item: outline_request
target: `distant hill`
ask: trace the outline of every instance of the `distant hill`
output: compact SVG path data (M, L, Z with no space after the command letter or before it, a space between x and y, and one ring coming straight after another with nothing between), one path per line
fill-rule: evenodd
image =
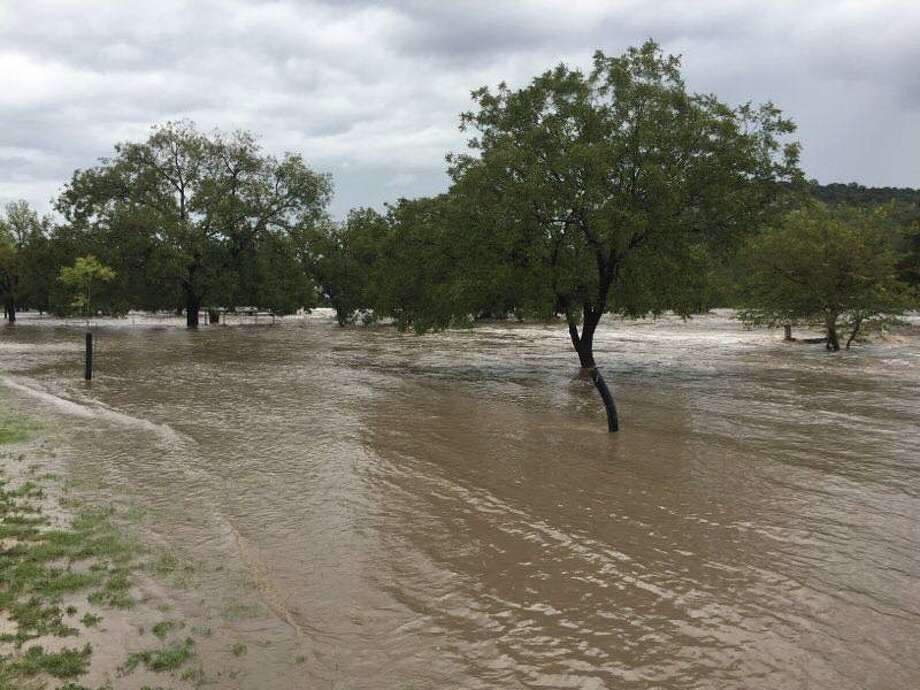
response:
M844 204L861 207L879 206L893 202L894 206L890 216L892 245L900 257L897 265L900 279L915 287L920 286L920 189L888 187L868 187L855 183L834 183L823 185L812 179L809 183L811 194L819 200L830 205Z
M855 183L834 183L822 185L813 180L810 183L813 195L819 200L829 204L847 204L857 206L873 206L880 205L893 201L899 206L903 205L915 207L920 211L920 189L888 187L868 187Z

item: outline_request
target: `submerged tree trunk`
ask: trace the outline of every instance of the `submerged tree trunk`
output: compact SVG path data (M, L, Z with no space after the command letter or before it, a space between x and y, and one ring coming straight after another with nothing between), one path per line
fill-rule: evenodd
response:
M199 313L201 309L202 296L199 281L195 279L202 267L199 259L196 255L187 267L188 273L188 277L182 280L182 285L185 297L185 307L187 328L192 329L199 327Z
M15 323L16 319L16 308L15 299L11 296L7 298L5 306L6 317L9 323Z
M574 347L578 355L582 369L589 370L596 367L593 352L593 338L600 319L600 313L586 307L584 311L584 318L580 335L573 315L568 316L569 333Z
M853 327L851 332L846 343L845 348L848 350L853 342L856 338L861 328L862 322L862 318L856 317L853 323Z
M793 341L792 332L792 328L791 324L784 324L784 341Z
M607 415L608 427L608 432L617 432L619 428L618 414L614 399L606 383L598 369L593 354L593 337L601 316L601 312L586 307L584 311L584 321L580 335L573 315L567 315L570 336L574 347L579 357L582 370L588 373L602 400Z
M839 351L840 348L839 339L836 327L836 315L827 316L826 322L827 336L826 349L833 351Z
M215 309L208 309L208 324L219 324L220 320L220 312Z
M595 367L590 370L591 378L600 395L606 410L609 432L617 432L619 428L618 413L614 399L607 385L598 369Z
M593 330L589 334L585 327L580 337L577 327L571 320L569 326L570 336L575 350L579 357L581 368L585 370L590 370L596 367L595 361L593 355Z
M192 293L187 293L186 312L186 316L187 328L197 328L199 324L200 298Z

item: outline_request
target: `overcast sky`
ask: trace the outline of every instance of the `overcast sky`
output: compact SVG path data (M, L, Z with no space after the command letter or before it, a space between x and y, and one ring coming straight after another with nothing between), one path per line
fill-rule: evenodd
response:
M268 152L300 152L313 168L332 173L337 191L331 211L340 218L350 207L439 192L445 188L444 154L463 147L464 137L457 131L458 113L468 108L470 89L504 80L515 86L560 61L586 67L595 48L613 55L652 36L670 52L682 53L688 85L695 91L714 92L729 102L773 100L798 123L805 173L822 181L857 181L865 184L920 187L920 0L563 0L273 2L222 0L64 1L0 0L0 202L24 197L44 212L74 168L90 166L118 141L144 138L153 123L189 117L203 128L248 129L259 135Z

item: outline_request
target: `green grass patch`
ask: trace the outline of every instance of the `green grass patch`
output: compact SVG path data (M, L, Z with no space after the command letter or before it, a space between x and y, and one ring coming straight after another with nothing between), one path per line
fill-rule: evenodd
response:
M77 677L86 673L89 665L92 652L90 645L86 644L82 649L72 648L65 648L58 652L48 653L40 646L32 646L20 657L12 661L12 668L26 678L33 677L43 673L59 679L68 679Z
M198 666L184 670L180 676L180 680L190 683L196 687L201 687L206 684L207 679L203 668L199 664Z
M30 480L11 484L0 466L0 611L9 622L0 636L0 690L91 690L78 683L91 664L93 648L78 638L89 628L94 628L102 622L101 607L126 609L133 606L134 575L142 568L156 576L180 583L190 581L196 567L167 549L150 558L150 552L123 535L113 523L113 510L93 507L67 494L59 502L74 517L63 527L47 518L42 510L47 497L41 481L58 481L57 475L41 472L41 465L33 465L27 474ZM183 673L181 678L198 686L206 682L200 663L186 664L196 654L193 639L172 642L168 639L186 624L166 619L151 628L161 646L131 653L119 671L127 675L140 665L152 672ZM26 440L37 425L10 411L0 397L0 445ZM67 639L69 646L50 652L46 640L51 637ZM137 523L144 513L136 510L127 517ZM76 606L84 596L87 605ZM24 453L17 460L27 461Z
M37 427L35 423L17 414L8 408L4 402L0 400L0 445L5 444L17 443L27 440L31 434Z
M26 687L34 682L40 686L43 675L66 680L85 674L93 651L88 645L51 652L34 645L22 651L29 641L48 636L63 638L79 637L80 631L66 620L78 613L72 598L85 595L89 604L122 608L131 606L132 573L139 566L137 545L121 537L111 521L111 510L82 509L66 528L51 528L38 502L46 496L42 487L30 481L13 488L0 474L0 608L13 625L0 639L0 689ZM86 628L96 625L102 618L88 611L81 620Z
M125 675L132 673L141 664L152 672L169 672L177 670L187 661L195 655L195 642L190 638L186 638L183 642L175 643L158 648L139 651L130 654L127 660L120 670Z
M169 633L177 626L175 621L166 620L155 624L151 630L154 636L161 640L165 640Z
M88 612L79 620L83 625L88 628L93 628L97 626L103 619L102 617Z

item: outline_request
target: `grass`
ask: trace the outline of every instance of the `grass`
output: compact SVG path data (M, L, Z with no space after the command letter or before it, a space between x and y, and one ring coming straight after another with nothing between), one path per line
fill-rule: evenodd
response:
M121 672L125 675L129 674L142 664L149 670L156 672L170 672L179 669L183 664L194 656L195 643L191 638L187 638L182 642L169 644L162 647L138 651L130 654L126 662L121 668Z
M136 567L137 547L121 538L109 520L110 511L95 509L82 510L66 529L51 529L48 522L28 500L35 497L37 489L28 483L14 490L0 477L0 538L8 542L0 555L0 607L8 610L18 630L13 636L18 645L33 638L49 634L64 636L72 634L73 629L63 623L62 599L64 595L86 592L89 603L127 609L134 604L130 596L131 573ZM10 641L8 634L1 640Z
M35 502L45 496L43 490L31 481L13 488L0 474L0 608L11 623L11 629L0 636L0 642L13 653L0 655L0 688L26 687L26 681L43 675L70 680L85 674L93 652L89 645L49 652L37 644L23 649L28 642L42 637L77 638L81 632L66 620L80 611L73 603L63 604L66 596L70 602L76 596L85 595L89 606L131 607L131 572L136 566L137 548L120 536L110 522L110 511L89 508L80 512L67 528L53 528ZM80 620L86 628L96 625L102 618L87 610Z
M152 631L153 635L162 641L166 639L170 631L176 627L176 621L165 620L158 623L153 626Z
M196 567L188 558L181 558L173 549L161 549L157 555L146 566L146 571L161 580L167 580L177 589L187 589L192 585L194 576L198 573Z
M44 646L28 643L39 638L79 638L80 631L66 620L79 614L76 598L86 595L86 608L93 606L130 607L133 603L130 594L132 583L131 574L137 566L138 547L120 535L111 522L111 510L83 507L66 527L54 527L39 503L47 497L44 488L32 480L13 486L0 470L0 609L10 624L0 639L0 690L46 687L46 677L69 681L84 675L89 668L93 651L89 643L47 652ZM39 426L10 411L0 398L0 445L25 442ZM96 626L103 618L88 609L79 620L85 628ZM82 686L70 682L61 687L74 690ZM56 476L47 474L42 477L51 482Z
M90 628L95 627L102 621L102 617L88 612L81 618L81 622L85 627Z
M27 440L33 430L37 428L37 425L11 411L5 406L0 406L0 445L21 442Z
M46 489L39 482L60 482L60 476L42 471L40 463L29 467L26 481L11 482L0 467L0 611L8 623L0 637L0 690L92 690L78 683L92 663L93 647L79 638L87 629L97 628L102 621L102 608L129 609L136 605L133 596L134 576L140 569L160 579L187 586L197 568L171 550L148 551L121 533L113 521L114 510L95 507L69 495L65 486L59 503L73 518L64 526L48 517L42 505L47 505ZM174 641L168 639L186 626L183 621L163 620L150 628L160 646L130 653L119 671L126 675L141 666L152 672L168 673L199 688L207 681L200 663L187 663L197 656L192 637ZM0 396L0 446L26 441L39 426L10 411ZM47 638L59 638L72 641L67 646L51 651L38 642L48 644ZM127 521L139 522L144 512L127 511ZM236 644L231 651L238 657L246 653L246 645ZM10 456L26 462L28 450L19 454L15 446ZM163 613L171 608L165 603L158 607ZM95 690L114 690L110 685Z
M59 679L68 679L77 677L86 673L92 653L91 645L87 644L82 648L65 648L58 652L48 653L40 646L32 646L20 657L13 662L13 668L26 677L32 677L44 673Z

